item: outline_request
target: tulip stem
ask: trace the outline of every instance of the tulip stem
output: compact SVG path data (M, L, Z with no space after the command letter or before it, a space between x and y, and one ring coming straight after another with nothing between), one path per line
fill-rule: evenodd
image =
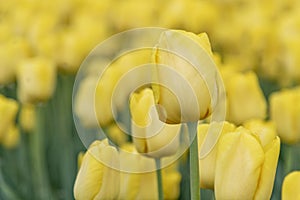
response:
M155 159L155 161L157 170L156 171L157 177L158 193L158 198L159 200L163 200L163 190L162 179L161 166L161 162L160 158L159 158Z
M188 126L189 135L190 139L192 142L190 148L189 159L190 157L190 185L191 199L194 200L198 200L200 199L200 195L199 170L198 151L197 131L197 128L198 122L191 122L187 124Z

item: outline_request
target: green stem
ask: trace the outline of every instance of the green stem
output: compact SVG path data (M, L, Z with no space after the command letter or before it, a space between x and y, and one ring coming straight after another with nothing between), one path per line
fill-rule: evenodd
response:
M30 135L30 149L32 165L32 175L34 183L34 188L37 200L38 199L52 199L51 195L51 191L49 181L48 173L46 165L46 161L45 142L44 138L45 136L45 123L46 123L45 119L44 110L43 106L36 106L36 112L37 118L35 131L31 134Z
M198 122L191 122L187 124L188 126L190 140L192 141L190 148L190 154L189 152L190 160L190 185L191 191L190 189L191 195L191 199L194 200L199 200L200 198L200 191L199 174L199 170L198 151L197 130L197 126Z
M155 160L157 171L156 170L157 177L158 193L158 198L159 200L163 200L163 190L162 179L161 166L161 162L160 158L159 158L155 159Z
M284 165L284 173L285 177L292 169L293 163L293 149L292 149L293 147L288 145L284 145L284 156L285 154L284 158L285 156Z

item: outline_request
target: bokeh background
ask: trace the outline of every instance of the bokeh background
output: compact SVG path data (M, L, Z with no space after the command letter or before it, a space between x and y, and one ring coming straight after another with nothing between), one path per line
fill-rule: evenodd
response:
M255 98L249 103L243 104L243 96L249 95L247 88L242 90L229 105L231 113L243 113L247 110L254 110L249 116L228 114L227 120L238 125L253 118L267 120L271 119L270 94L296 87L300 81L300 2L296 0L184 0L151 0L147 1L135 0L63 0L44 1L32 0L0 0L0 154L0 199L73 199L73 187L78 169L77 157L80 152L86 150L77 134L72 115L72 90L76 74L83 60L96 45L114 34L134 28L147 27L159 27L184 30L196 33L206 32L210 40L216 63L224 77L225 87L239 83L238 78L234 84L225 81L239 75L252 74L264 98L263 103ZM291 119L285 120L288 115L282 115L284 119L276 118L275 123L282 137L284 133L293 130L296 136L282 141L281 150L273 192L272 199L280 199L283 177L289 172L300 168L300 151L299 142L300 134L299 97L295 97L288 103L291 107L274 106L280 110L293 113ZM188 177L182 176L179 183L180 191L178 198L183 199L188 198ZM185 157L177 170L183 174L189 173ZM203 189L201 194L204 199L214 198L212 191ZM121 142L128 139L117 135L115 139ZM280 128L281 121L288 128ZM294 93L299 96L298 88Z

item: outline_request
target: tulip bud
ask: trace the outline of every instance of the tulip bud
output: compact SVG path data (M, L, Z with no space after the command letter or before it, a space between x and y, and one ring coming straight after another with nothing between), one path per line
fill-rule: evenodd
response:
M19 116L19 118L20 124L23 130L27 132L32 132L35 126L36 115L35 114L35 109L34 105L28 104L24 104L23 106L22 104L21 110Z
M216 164L217 148L219 142L217 142L214 148L210 151L208 155L202 159L199 159L200 187L203 188L213 189L214 187L215 173ZM219 137L221 137L227 133L230 132L234 131L236 127L234 125L227 122L223 122L217 123L218 122L213 122L210 124L200 124L198 127L198 149L201 151L204 140L208 137L208 129L212 129L210 133L211 134L218 134L217 131L221 131L221 133Z
M293 199L298 200L300 197L299 184L300 186L300 171L296 171L289 173L284 179L282 187L282 200L289 200Z
M16 101L12 99L7 98L4 96L0 94L0 141L1 139L11 126L11 125L15 123L15 118L18 111L18 105Z
M139 153L144 153L149 156L159 158L159 157L168 156L175 154L178 149L179 145L179 140L181 124L172 125L164 123L160 121L155 105L153 93L151 89L147 88L138 93L134 93L131 97L130 102L130 110L132 118L132 132L133 140L135 144L137 149Z
M267 107L265 98L261 89L258 82L257 76L252 72L248 72L244 74L235 72L232 72L229 77L224 77L224 81L225 87L227 93L228 107L228 116L227 114L228 121L232 122L236 124L241 124L244 122L253 118L264 119L266 116L266 111Z
M216 199L269 199L271 196L276 170L280 147L280 141L278 137L274 138L264 149L258 136L243 127L239 127L235 132L228 133L221 138L218 145L216 166L215 173L215 193Z
M300 141L300 86L298 88L276 92L270 95L270 112L271 118L275 123L278 130L278 134L284 143L291 144L296 143Z
M5 148L10 149L14 148L15 147L19 144L20 138L20 134L19 130L15 125L11 125L6 132L3 137L1 141L2 144Z
M160 116L160 118L166 118L168 123L177 123L195 121L208 117L212 112L215 102L215 98L218 88L216 81L216 72L214 68L213 57L209 41L207 36L204 32L198 36L189 32L169 30L162 33L160 40L154 53L154 62L159 65L163 65L168 67L177 74L171 74L169 70L163 70L158 66L155 71L154 76L160 84L152 86L153 88L156 102L164 108L166 116ZM198 71L192 64L197 64L201 69L201 75ZM181 84L178 77L174 77L175 75L179 76L183 80ZM196 102L192 101L196 98ZM159 114L163 115L163 112ZM187 92L192 90L192 92Z
M49 60L37 57L23 61L18 67L17 73L18 89L18 96L21 102L26 103L36 103L46 101L51 97L55 89L56 81L56 68L54 64Z
M154 171L148 172L147 169L155 169L155 164L153 159L145 157L138 153L132 144L126 144L122 146L120 154L120 162L121 168L124 172L121 172L121 183L120 194L119 199L158 199L158 193L156 172ZM165 199L176 199L179 197L180 189L180 184L181 176L174 165L170 165L172 166L162 169L163 190Z
M108 144L107 139L102 141L96 141L92 143L87 152L84 156L82 162L81 166L77 175L74 187L74 195L75 199L79 200L106 199L116 199L119 194L119 184L120 180L119 173L115 168L119 168L119 155L116 149Z

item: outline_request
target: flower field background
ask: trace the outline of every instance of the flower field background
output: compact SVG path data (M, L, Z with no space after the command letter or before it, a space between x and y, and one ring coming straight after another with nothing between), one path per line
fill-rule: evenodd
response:
M91 87L98 79L92 75L99 64L105 63L109 56L100 58L98 63L89 70L91 76L82 81L75 96L73 90L76 75L82 63L94 47L113 35L133 28L154 27L187 31L181 33L197 42L214 61L221 75L226 91L226 122L222 124L213 122L208 119L200 122L197 128L198 147L201 148L209 126L213 130L222 125L220 140L208 156L199 161L201 195L202 199L225 199L229 197L239 199L294 199L299 193L300 182L299 173L300 165L300 2L296 0L211 0L168 0L164 1L116 0L70 0L60 1L14 0L8 1L0 0L0 199L8 200L33 199L159 199L155 172L140 174L121 173L118 185L104 176L104 171L114 177L114 171L110 171L103 165L94 163L93 157L89 155L77 132L73 118L77 117L87 131L92 130L99 124L104 128L109 139L129 152L135 152L137 157L119 154L120 162L129 163L141 162L143 166L156 166L149 157L168 156L178 149L170 148L155 152L163 145L164 140L174 139L174 145L184 140L178 134L184 134L186 127L177 124L171 128L166 125L167 137L160 137L152 140L134 139L128 135L115 124L109 98L118 79L135 66L146 64L154 53L156 57L155 63L168 64L170 57L162 52L146 49L125 56L114 63L112 68L105 73L95 91ZM186 151L175 163L161 170L164 199L190 199L189 157ZM153 86L147 89L143 88L132 95L128 109L121 110L126 114L118 116L127 130L136 128L126 116L130 113L137 126L144 126L149 120L150 107L156 103L157 88ZM91 151L108 152L111 158L115 158L116 154L110 147L111 142L95 142L90 147ZM169 100L173 97L160 87L160 95ZM86 104L88 100L93 98L94 91L98 104ZM213 112L209 107L207 113L199 113L201 120ZM173 123L178 119L176 114L166 121ZM160 101L168 110L170 101ZM119 41L125 45L132 41ZM142 156L136 152L145 153L148 157ZM238 185L250 185L246 189ZM203 86L196 85L202 90L206 91ZM238 192L247 196L237 196Z

